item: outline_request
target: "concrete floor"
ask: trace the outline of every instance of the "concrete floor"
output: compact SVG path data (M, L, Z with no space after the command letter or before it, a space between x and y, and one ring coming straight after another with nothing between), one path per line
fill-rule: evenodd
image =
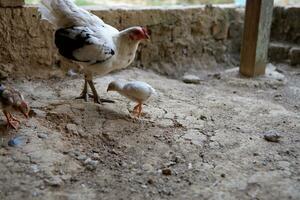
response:
M17 80L10 83L25 92L33 110L32 116L28 121L24 120L19 131L7 130L3 121L0 127L2 131L0 151L0 199L154 199L300 199L300 172L299 168L300 138L300 69L283 66L276 66L276 70L271 70L266 77L251 79L240 77L235 69L219 71L201 71L197 73L202 81L198 84L186 84L179 80L172 79L138 69L130 69L95 80L98 90L104 97L114 99L117 103L99 105L74 99L79 93L83 82L80 77L62 79L54 76L49 80ZM150 100L145 107L145 113L141 119L133 119L130 113L134 104L118 94L105 92L107 85L111 80L121 78L127 80L141 80L150 83L157 90L158 95ZM282 136L279 143L265 141L263 135L268 131L274 131ZM18 135L22 143L17 147L9 147L7 141Z

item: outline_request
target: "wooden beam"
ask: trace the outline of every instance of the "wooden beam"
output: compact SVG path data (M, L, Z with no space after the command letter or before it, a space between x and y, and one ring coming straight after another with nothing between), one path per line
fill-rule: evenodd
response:
M267 62L268 49L270 33L272 20L273 8L273 0L247 0L246 7L245 16L244 31L241 50L241 58L240 73L248 77L251 77L264 74Z

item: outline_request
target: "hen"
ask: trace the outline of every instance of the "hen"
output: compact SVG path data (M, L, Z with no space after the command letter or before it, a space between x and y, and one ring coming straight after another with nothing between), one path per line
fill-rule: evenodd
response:
M138 104L134 107L133 112L137 117L140 117L142 112L142 104L148 100L152 94L156 94L156 92L154 88L148 84L144 82L138 81L134 81L126 83L122 83L121 81L114 81L109 84L107 91L115 91L133 101L137 102Z
M6 86L0 84L0 106L3 111L3 112L6 117L7 121L7 125L13 127L11 128L17 129L20 122L20 121L11 114L12 111L18 111L22 113L27 118L29 117L29 113L30 109L27 102L24 99L24 98L21 93L13 88L8 87L4 87Z
M82 93L79 98L83 98L86 102L89 95L87 86L89 85L93 94L94 102L98 103L105 102L112 102L102 99L100 99L95 88L93 81L93 75L95 74L103 76L113 71L127 67L134 59L136 51L140 42L145 39L149 39L149 34L146 28L136 26L120 31L113 27L103 22L100 18L77 6L75 4L72 0L42 0L39 10L42 15L42 18L51 22L57 29L55 33L55 43L61 55L70 60L80 62L85 76L85 81Z

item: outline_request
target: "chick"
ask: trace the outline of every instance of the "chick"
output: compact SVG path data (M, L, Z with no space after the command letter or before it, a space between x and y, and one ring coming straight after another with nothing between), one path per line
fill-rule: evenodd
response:
M29 117L29 113L30 109L28 104L24 99L23 95L20 92L13 88L9 87L5 87L4 85L0 84L0 106L7 120L7 126L9 126L15 129L17 129L20 123L20 120L15 117L10 113L13 111L17 111L21 112L27 119Z
M126 83L122 83L121 81L114 81L109 84L107 91L115 91L133 101L137 102L137 105L134 107L133 112L137 117L140 117L142 112L142 104L148 100L152 94L156 94L155 89L147 83L138 81L134 81Z

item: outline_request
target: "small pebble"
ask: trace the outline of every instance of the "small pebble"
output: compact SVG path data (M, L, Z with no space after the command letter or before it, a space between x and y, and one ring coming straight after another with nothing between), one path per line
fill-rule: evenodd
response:
M145 189L147 188L147 186L143 184L143 185L140 186Z
M85 160L84 163L85 164L87 169L92 171L96 169L99 162L100 161L93 160L90 158L89 158Z
M12 147L18 147L26 143L27 141L27 139L26 138L21 136L16 136L18 137L15 137L8 141L8 145Z
M282 137L278 132L274 130L271 130L264 133L264 139L269 142L279 143L277 142L279 142L281 137Z
M226 176L223 172L221 175L222 178L225 178Z
M207 120L207 117L203 115L201 115L200 118L202 120Z
M192 75L186 75L184 76L183 76L182 80L184 83L193 84L199 84L201 80L198 76Z
M77 158L78 160L83 161L87 160L87 156L85 155L79 155Z
M215 73L214 75L213 73L213 78L220 80L221 78L221 74L219 73Z
M56 187L60 187L63 183L63 182L58 176L54 176L49 179L45 181L47 182L46 183L50 185L51 186Z
M153 179L149 178L151 179L148 179L147 183L149 184L153 184L154 183Z
M166 169L162 169L162 174L168 176L172 175L172 171L168 168L164 168Z
M73 135L78 135L78 132L76 124L67 124L66 126L66 130L70 133L75 134Z
M44 133L39 133L38 136L40 139L47 139L48 138L48 134Z
M78 75L74 69L70 69L67 73L68 76L70 77L74 77L78 76Z
M39 172L40 171L37 165L33 165L30 167L32 172L35 173Z

